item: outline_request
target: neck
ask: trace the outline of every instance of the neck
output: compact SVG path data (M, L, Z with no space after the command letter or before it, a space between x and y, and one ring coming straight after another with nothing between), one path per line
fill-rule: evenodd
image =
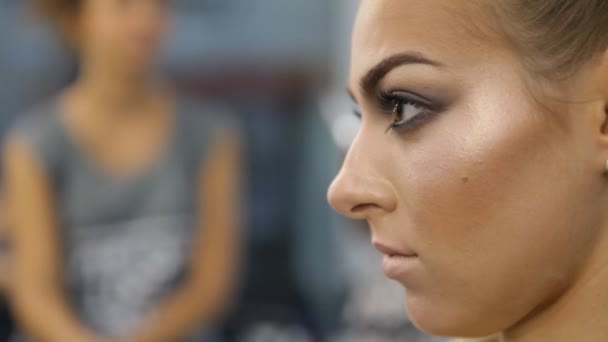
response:
M80 76L76 83L74 88L82 95L86 98L88 102L99 108L109 109L108 112L120 112L129 111L130 108L137 107L151 98L155 92L156 87L153 76L148 71L138 70L136 71L125 68L116 67L102 61L84 61L81 66L81 71Z
M534 342L538 341L567 342L571 341L584 342L608 341L608 290L608 262L608 236L600 236L582 271L569 288L560 295L557 299L534 315L503 334L502 342Z

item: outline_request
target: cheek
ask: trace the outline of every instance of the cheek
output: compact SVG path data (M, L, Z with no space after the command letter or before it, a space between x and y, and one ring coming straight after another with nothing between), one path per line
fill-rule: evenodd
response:
M586 203L587 185L572 159L567 138L548 128L533 109L525 106L514 108L496 98L486 102L499 104L491 107L472 108L468 111L448 113L429 131L429 135L410 146L403 143L393 157L400 158L404 166L400 175L392 175L401 192L405 209L402 213L411 224L410 238L420 254L425 268L424 285L409 292L412 316L432 322L455 323L465 327L469 322L483 333L492 333L504 328L510 321L520 319L541 301L563 287L579 259L575 256L589 243L590 235L579 234L585 210L581 203ZM479 317L494 317L485 327L479 321ZM502 316L496 316L496 308L501 308ZM526 292L522 291L521 284L526 284Z

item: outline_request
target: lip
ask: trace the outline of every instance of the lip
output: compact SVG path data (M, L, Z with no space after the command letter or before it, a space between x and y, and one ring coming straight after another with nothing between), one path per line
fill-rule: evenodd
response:
M373 242L374 247L384 255L383 262L383 271L388 278L402 282L407 279L407 275L411 273L419 261L418 255L414 251L407 249L398 249L378 241Z
M372 243L375 248L381 253L387 256L394 257L392 256L413 257L418 257L417 253L410 249L404 248L399 249L389 245L380 241L374 240Z
M383 271L386 276L391 279L405 283L405 281L409 278L408 276L414 269L418 263L419 260L417 256L391 256L385 255L382 262L383 266Z

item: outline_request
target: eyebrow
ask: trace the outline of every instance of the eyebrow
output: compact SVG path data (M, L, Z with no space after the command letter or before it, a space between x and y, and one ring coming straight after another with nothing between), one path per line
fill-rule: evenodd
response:
M370 69L365 76L361 79L360 86L366 94L373 94L377 88L378 84L389 72L398 67L404 65L420 64L433 66L439 68L445 66L439 62L433 60L426 57L422 54L417 52L405 52L390 56L380 62Z

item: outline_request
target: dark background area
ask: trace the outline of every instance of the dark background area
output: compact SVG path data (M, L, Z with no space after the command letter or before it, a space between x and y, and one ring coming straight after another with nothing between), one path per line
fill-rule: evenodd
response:
M357 128L357 120L350 112L349 101L344 91L347 77L350 26L358 3L354 0L181 0L174 33L167 47L160 66L167 78L181 93L196 97L220 99L236 108L245 130L245 160L247 179L244 199L247 215L243 233L246 238L241 286L232 311L220 328L226 339L237 341L395 341L432 341L415 331L406 318L402 289L384 278L380 269L380 256L370 247L368 234L364 226L339 219L326 204L325 193ZM75 77L77 67L55 32L32 14L26 0L0 0L0 136L4 135L14 120L27 109L53 95ZM2 277L4 283L10 285L10 270L4 267ZM10 227L4 227L6 245L10 247ZM10 330L12 322L1 320L0 324ZM10 313L7 307L0 315L9 319ZM9 256L9 247L4 247L4 255ZM11 296L7 285L4 297Z

